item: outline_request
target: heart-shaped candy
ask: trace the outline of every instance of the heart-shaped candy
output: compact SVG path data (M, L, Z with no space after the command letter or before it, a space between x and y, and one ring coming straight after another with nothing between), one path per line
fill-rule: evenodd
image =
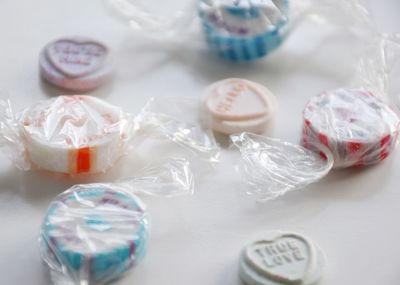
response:
M259 275L276 282L279 284L286 284L290 285L301 284L306 280L315 258L313 247L305 238L295 234L282 234L270 240L267 239L255 242L246 247L243 254L244 262Z
M82 38L72 38L70 39L60 39L48 45L46 49L46 54L48 59L55 69L68 77L82 77L94 73L102 67L107 57L109 52L107 47L100 43L95 41Z
M265 94L266 90L260 88L255 84L249 81L241 79L229 79L215 83L208 91L209 93L205 99L205 105L209 113L210 113L215 117L223 120L234 121L240 121L254 119L268 115L270 108L268 100L268 94Z

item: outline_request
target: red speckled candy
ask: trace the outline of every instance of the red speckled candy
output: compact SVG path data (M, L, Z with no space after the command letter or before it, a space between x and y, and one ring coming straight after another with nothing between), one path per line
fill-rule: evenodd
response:
M358 90L339 89L335 91L321 94L312 98L307 105L304 111L303 145L307 148L319 151L321 150L320 144L328 147L332 153L335 161L335 167L365 166L377 163L388 157L395 147L398 135L400 119L393 109L371 93Z

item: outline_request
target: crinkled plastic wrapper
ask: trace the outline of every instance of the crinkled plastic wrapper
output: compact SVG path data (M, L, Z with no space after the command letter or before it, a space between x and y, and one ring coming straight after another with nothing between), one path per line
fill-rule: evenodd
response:
M192 98L178 97L169 97L162 99L151 99L142 110L137 117L141 129L148 133L148 136L166 138L172 141L194 153L202 159L212 162L218 162L220 155L220 149L210 128L201 123L200 116L197 115L198 111L197 101Z
M0 120L0 145L6 148L8 154L17 167L27 170L33 167L52 172L70 174L89 174L107 171L130 147L139 141L139 137L144 139L153 135L161 136L168 140L178 142L182 145L186 146L196 153L201 154L202 159L215 160L218 155L218 148L211 134L204 131L198 125L186 123L164 113L156 113L149 104L136 116L126 112L121 109L95 97L76 95L74 96L61 96L40 102L28 108L16 115L12 114L11 105L1 101Z
M239 165L238 171L244 178L249 187L248 193L256 196L257 200L264 201L271 200L283 195L290 191L298 190L325 177L332 168L362 167L378 163L386 159L394 150L397 145L400 128L400 119L396 111L373 94L362 90L340 89L335 91L323 93L312 98L304 110L304 124L302 136L302 146L293 144L279 140L248 133L244 133L231 136L231 140L241 153L242 161Z
M322 144L321 149L324 150L325 157L321 157L319 154L304 148L300 146L279 140L249 133L243 133L238 135L232 135L231 139L233 143L240 151L243 161L240 165L238 171L249 185L248 193L256 196L257 200L262 201L272 200L287 193L287 192L300 189L318 180L327 175L332 168L333 164L333 158L329 151Z
M365 8L356 0L236 0L192 0L183 4L180 10L171 12L161 16L156 10L152 11L138 0L107 0L112 10L117 12L118 16L130 24L133 29L154 40L163 42L162 47L168 46L189 47L196 48L206 46L223 59L234 62L244 62L257 60L264 57L282 45L290 32L305 18L309 16L315 16L323 20L350 29L355 28L365 28L370 26L370 18ZM205 40L201 40L202 36Z
M328 174L332 168L363 167L379 163L389 157L394 151L397 145L400 128L400 120L398 110L390 100L391 96L389 85L394 79L391 73L396 63L395 59L400 55L399 35L384 35L373 33L366 43L366 48L356 69L354 88L341 88L333 91L325 92L311 98L305 108L303 114L303 128L301 141L303 146L293 144L279 140L246 133L231 136L231 139L241 152L242 160L239 166L239 173L243 174L245 182L249 185L248 193L255 195L258 200L263 201L274 199L288 192L303 188L309 184L318 181Z
M50 270L53 283L57 285L104 284L121 277L140 261L145 256L149 234L149 216L143 203L136 194L147 194L159 196L173 196L190 194L194 191L193 175L186 160L182 159L169 159L158 166L148 167L141 172L141 176L126 178L117 183L109 184L96 184L76 185L58 196L50 205L42 225L40 242L42 257Z

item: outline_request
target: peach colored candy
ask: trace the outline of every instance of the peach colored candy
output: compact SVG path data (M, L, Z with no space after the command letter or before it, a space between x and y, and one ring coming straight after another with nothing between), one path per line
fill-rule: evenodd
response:
M225 120L236 121L247 120L262 117L268 114L269 109L267 96L264 93L258 86L249 81L241 79L228 79L216 83L205 100L206 105L208 110L214 117Z

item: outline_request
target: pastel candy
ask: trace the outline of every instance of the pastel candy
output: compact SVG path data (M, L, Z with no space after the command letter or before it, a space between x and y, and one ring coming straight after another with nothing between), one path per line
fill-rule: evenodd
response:
M325 259L322 251L307 238L295 233L271 232L266 234L264 239L252 243L246 246L241 255L239 269L240 276L244 283L251 285L297 285L299 284L308 285L316 283L322 275L323 268L325 267Z
M320 145L327 146L332 153L335 161L334 167L364 166L377 163L385 159L392 153L396 143L399 131L399 117L393 109L371 93L359 90L338 89L334 91L321 94L312 98L307 105L304 111L303 145L310 149L318 151L321 149Z
M85 281L89 284L104 284L119 277L142 259L145 254L148 235L148 222L145 210L139 199L107 184L90 184L86 185L78 185L59 195L50 205L43 223L41 231L41 237L44 260L52 268L62 268L75 283L84 284L80 281Z
M212 90L213 93L206 98L206 106L211 113L216 117L226 120L243 120L252 119L264 116L268 113L268 101L262 90L259 89L254 85L243 80L239 80L232 79L223 82L216 86L215 90Z
M209 46L213 50L221 57L228 60L237 62L257 60L265 56L278 47L283 42L288 30L288 13L289 5L288 0L248 0L244 1L226 0L200 0L199 8L199 12L203 25L203 29Z
M96 88L112 77L112 67L109 50L105 45L97 41L87 38L75 37L69 38L59 39L47 45L40 54L39 64L42 77L50 83L59 87L75 91L84 91Z
M263 133L267 129L271 122L276 109L276 100L274 95L265 87L259 84L247 80L234 78L217 82L213 84L207 89L203 98L202 109L202 116L209 126L214 130L225 134L229 134L243 132Z
M74 96L61 96L41 102L25 110L21 117L23 134L25 138L29 157L32 163L42 169L54 172L73 174L82 173L93 173L105 171L112 165L121 153L124 134L123 128L124 124L124 114L121 109L94 97L76 95Z

